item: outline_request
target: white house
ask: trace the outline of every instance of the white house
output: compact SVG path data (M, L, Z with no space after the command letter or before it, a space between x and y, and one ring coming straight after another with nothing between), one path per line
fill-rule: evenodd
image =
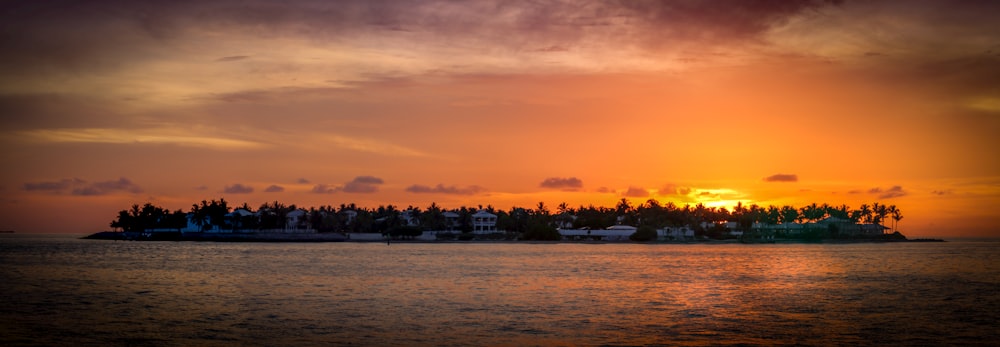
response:
M345 219L345 224L351 224L356 218L358 214L356 211L352 210L344 210L340 212L344 217Z
M473 234L489 234L497 232L496 226L497 220L497 215L487 212L484 210L479 210L478 212L472 215Z
M565 212L560 214L555 215L554 220L557 229L572 229L575 222L578 218L578 216L569 213L569 212Z
M287 213L286 216L285 232L307 231L311 231L308 221L308 211L301 209L297 209Z
M459 214L451 211L446 211L441 214L445 219L445 231L455 231L459 228L460 224L459 220L460 216Z
M407 210L400 212L400 218L404 226L415 227L420 225L420 221L416 214L413 210Z
M187 226L180 231L185 232L206 232L210 233L227 232L231 232L231 230L220 229L218 226L212 224L211 217L206 217L203 226L198 224L198 221L195 220L195 214L189 212L186 216L187 222Z

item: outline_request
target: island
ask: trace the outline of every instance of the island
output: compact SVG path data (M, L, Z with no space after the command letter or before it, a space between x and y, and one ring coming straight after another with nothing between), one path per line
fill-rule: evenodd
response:
M518 207L502 210L490 206L443 208L434 203L425 208L410 206L404 209L389 205L367 208L351 204L302 208L277 202L263 204L255 209L245 203L233 209L225 199L206 201L193 205L189 211L167 209L147 203L122 210L109 225L113 230L96 233L85 237L91 239L124 240L272 242L392 242L505 241L621 242L732 242L755 243L804 242L887 242L910 241L896 229L903 215L895 205L865 204L853 209L846 205L811 204L801 207L744 205L740 202L730 210L724 207L709 207L702 204L680 206L651 199L637 206L623 198L614 207L558 205L553 212L543 201L532 208ZM918 239L913 241L943 241L934 239Z

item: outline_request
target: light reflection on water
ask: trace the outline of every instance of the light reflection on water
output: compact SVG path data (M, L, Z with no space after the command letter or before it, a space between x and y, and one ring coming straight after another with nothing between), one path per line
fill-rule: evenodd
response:
M255 243L126 242L41 238L0 238L0 322L0 345L290 345L730 345L980 344L989 345L998 340L996 328L1000 312L1000 271L996 243L872 244L823 245L803 244L777 245L501 244Z

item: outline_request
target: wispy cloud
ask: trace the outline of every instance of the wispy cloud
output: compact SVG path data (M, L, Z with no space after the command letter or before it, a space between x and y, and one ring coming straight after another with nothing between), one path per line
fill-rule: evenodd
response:
M418 157L427 156L423 152L413 149L386 142L372 139L363 139L331 134L322 136L323 139L335 146L351 150L389 156Z
M442 194L465 195L473 195L485 191L485 188L475 185L464 187L450 186L446 186L442 184L438 184L432 187L431 186L414 184L406 188L406 192L417 193L429 193Z
M222 57L215 60L218 62L227 62L243 60L248 58L251 56L243 55L238 55L234 56L230 56Z
M909 194L900 186L896 185L884 190L878 187L873 188L867 191L870 194L877 194L879 199L887 199L901 197Z
M336 186L324 184L316 184L311 191L314 193L328 194L340 192L353 193L376 193L378 190L378 186L384 184L384 180L380 178L372 176L357 176L352 180L340 186Z
M340 191L339 187L325 184L316 184L311 190L312 193L323 194L331 194Z
M38 192L45 192L58 194L69 193L73 195L84 196L95 196L106 195L118 192L123 192L136 194L143 192L143 189L127 178L122 177L117 180L102 181L90 183L84 180L77 178L54 181L31 182L23 184L23 188L27 191Z
M76 178L71 179L64 179L57 181L27 182L23 186L23 188L28 191L53 192L58 192L66 190L74 186L83 184L86 182L77 178Z
M766 182L797 182L798 178L796 174L782 174L778 173L780 174L775 174L764 178L763 180Z
M662 196L676 195L685 196L691 193L692 189L689 187L685 187L674 184L668 184L658 190L657 193Z
M540 187L545 188L567 190L577 190L583 188L583 181L576 177L551 177L547 178L540 183Z
M185 146L201 147L219 149L251 149L263 147L264 143L230 138L186 134L182 131L170 129L122 129L100 128L85 128L81 129L43 129L22 131L18 133L22 138L34 141L57 143L101 143L124 144L173 144Z
M224 187L223 192L229 194L248 194L253 192L255 190L250 186L245 185L238 183L232 185Z
M623 194L623 196L628 197L638 198L649 197L649 192L645 188L630 186Z

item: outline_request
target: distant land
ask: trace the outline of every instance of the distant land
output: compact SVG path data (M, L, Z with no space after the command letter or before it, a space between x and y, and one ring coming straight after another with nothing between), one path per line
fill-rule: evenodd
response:
M367 208L349 204L303 208L278 202L265 203L255 210L246 204L233 208L223 199L194 203L189 211L172 211L147 203L119 211L118 217L109 224L114 230L86 236L93 239L223 241L256 242L425 241L521 241L634 242L729 242L756 243L797 242L849 242L944 241L939 239L908 239L896 229L903 215L895 205L864 204L855 210L846 205L836 206L815 203L798 208L787 206L737 205L732 209L709 207L702 204L678 206L672 203L662 204L652 199L635 207L624 198L614 207L579 206L574 208L562 202L553 212L541 201L534 208L514 207L505 211L486 206L445 209L433 203L425 209L411 206L404 209L389 205ZM891 222L891 227L883 225L885 221Z

